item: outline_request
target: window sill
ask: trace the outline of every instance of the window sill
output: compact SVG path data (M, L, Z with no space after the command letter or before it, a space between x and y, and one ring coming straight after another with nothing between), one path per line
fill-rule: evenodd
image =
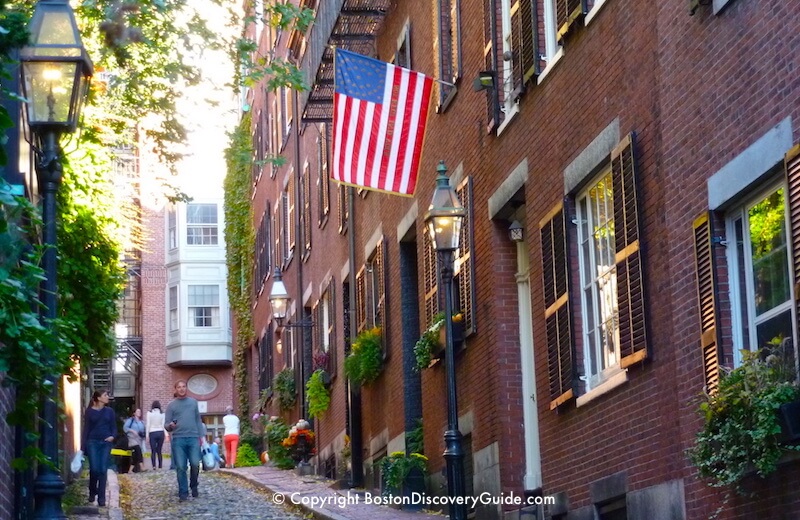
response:
M577 398L576 403L576 407L581 407L622 385L628 381L627 370L623 370L610 377L600 384Z
M548 61L547 65L543 71L539 75L537 79L537 84L541 84L550 72L556 65L560 61L564 54L565 53L562 46L556 53L551 60Z
M506 128L519 112L519 103L515 102L510 110L505 114L505 118L496 131L496 135L500 136Z
M584 22L584 26L588 26L589 24L595 17L599 11L605 4L607 0L597 0L591 10L586 16Z

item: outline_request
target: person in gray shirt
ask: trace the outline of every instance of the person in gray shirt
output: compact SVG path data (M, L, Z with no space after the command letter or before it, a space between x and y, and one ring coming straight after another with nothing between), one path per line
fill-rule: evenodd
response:
M165 417L166 429L171 435L171 442L173 454L173 463L176 467L179 501L187 501L190 488L193 498L198 496L198 482L200 459L201 455L200 448L203 437L204 426L200 416L198 402L193 398L187 396L187 386L185 380L179 380L174 384L176 398L167 406ZM189 483L187 481L187 460L190 467Z

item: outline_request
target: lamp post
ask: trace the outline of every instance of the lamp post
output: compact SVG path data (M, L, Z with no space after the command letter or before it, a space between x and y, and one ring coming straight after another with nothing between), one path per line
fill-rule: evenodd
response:
M462 222L466 214L465 208L461 204L446 175L447 168L442 160L437 167L437 183L431 204L424 219L437 254L445 298L445 355L447 390L447 410L448 424L444 436L446 448L443 454L446 461L448 494L450 498L463 497L465 493L464 456L462 445L462 435L459 431L452 316L453 311L452 292L454 253L458 247ZM466 520L467 513L466 504L451 500L449 510L451 520Z
M36 170L40 193L43 201L43 243L45 247L43 266L46 278L42 284L43 317L53 334L52 323L57 316L56 196L62 177L59 137L76 129L81 108L93 70L92 64L81 41L73 11L66 0L39 0L29 26L30 42L20 52L22 93L26 100L25 116L32 135L32 144L36 154ZM58 469L58 436L56 428L58 421L58 374L44 374L51 388L49 397L44 400L40 414L40 444L42 451L53 465L40 464L34 484L35 509L34 519L65 519L60 500L66 488Z
M298 322L284 325L284 321L286 317L288 309L291 303L291 299L283 282L280 268L275 267L273 278L273 284L268 298L272 309L272 313L277 325L278 336L280 337L280 331L285 327L294 328L310 329L315 324L309 319L302 319ZM306 415L307 409L305 399L305 386L307 382L307 375L311 375L302 356L301 358L300 369L300 378L302 382L300 391L301 401L301 417L313 423L313 419L307 418ZM305 342L306 338L304 334L301 339Z

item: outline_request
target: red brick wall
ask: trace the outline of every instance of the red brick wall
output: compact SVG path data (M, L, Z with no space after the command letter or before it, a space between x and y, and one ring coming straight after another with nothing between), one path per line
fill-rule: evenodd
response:
M14 393L12 389L4 387L0 389L0 415L3 419L0 423L0 437L3 441L0 445L0 518L13 518L14 496L15 492L14 485L14 472L11 466L14 455L15 436L13 428L8 425L5 421L6 414L14 409Z

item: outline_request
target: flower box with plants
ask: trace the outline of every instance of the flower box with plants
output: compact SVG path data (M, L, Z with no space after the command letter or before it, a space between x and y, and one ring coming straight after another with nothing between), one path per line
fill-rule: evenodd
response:
M294 406L296 398L296 393L294 373L292 369L286 368L277 373L273 383L274 390L277 395L279 406L281 410L289 410Z
M402 451L394 452L380 460L377 464L380 469L383 486L382 494L386 496L400 493L404 496L410 497L412 493L425 493L425 477L427 473L427 457L420 453L411 453L407 455Z
M307 463L309 458L316 454L316 449L314 444L315 436L307 420L301 419L290 429L287 437L282 441L282 445L290 450L292 459L299 463L300 462Z
M417 369L420 370L434 366L444 354L445 342L444 312L440 312L435 315L430 326L425 330L417 341L414 347L414 351ZM453 316L453 344L456 349L464 342L464 327L463 314L459 313Z
M689 457L699 471L699 475L710 480L710 485L717 487L734 486L736 491L741 491L741 481L753 472L762 478L775 471L780 460L788 451L800 448L783 443L781 411L788 404L798 401L800 394L795 378L794 362L791 353L791 343L775 339L770 346L754 352L742 351L743 358L740 367L722 372L718 390L712 395L708 395L700 405L700 411L704 420L703 428L697 435L695 445L689 451Z
M314 372L321 371L321 377L322 381L326 387L330 387L331 381L331 373L332 369L330 366L331 361L330 356L327 352L317 350L313 355L312 360L312 368Z
M354 340L351 351L344 361L344 369L345 373L354 384L363 385L367 385L375 380L381 373L383 366L383 351L381 330L380 326L362 331Z

